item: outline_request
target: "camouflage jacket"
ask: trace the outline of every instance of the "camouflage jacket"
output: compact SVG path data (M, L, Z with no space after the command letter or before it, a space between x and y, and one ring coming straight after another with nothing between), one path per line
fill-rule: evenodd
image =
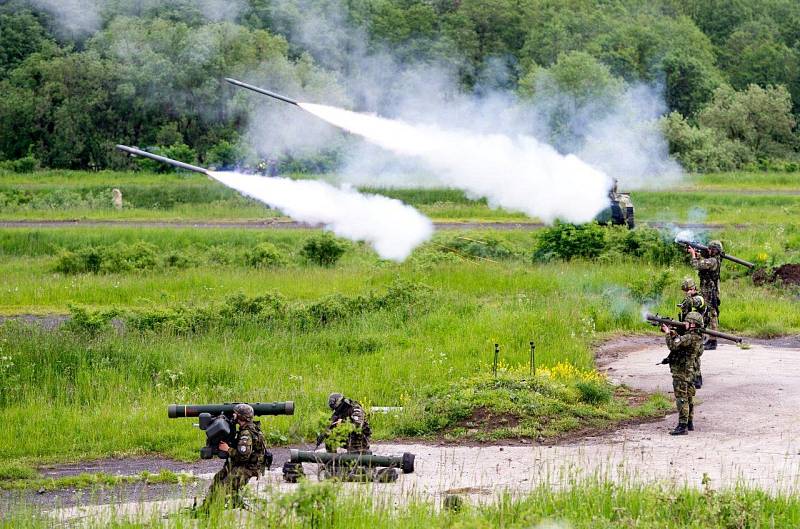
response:
M229 459L232 465L243 466L253 470L260 470L264 464L266 453L266 445L264 437L258 424L253 422L240 426L236 436L236 440L235 444L229 447Z
M692 295L687 295L684 299L678 306L680 310L680 314L679 321L683 321L687 314L692 311L695 311L704 316L707 308L703 296L697 294Z
M331 417L330 424L330 429L332 430L342 423L349 423L355 428L348 434L345 448L349 451L364 451L369 450L369 442L371 435L371 430L365 410L358 402L344 398L340 404L334 411Z
M670 351L668 358L671 369L677 366L692 365L696 357L703 353L703 335L696 329L681 335L674 333L668 333L666 336L666 344Z
M721 256L704 257L698 257L691 260L692 266L697 269L700 281L700 290L705 300L710 306L715 307L719 304L719 286L721 266Z

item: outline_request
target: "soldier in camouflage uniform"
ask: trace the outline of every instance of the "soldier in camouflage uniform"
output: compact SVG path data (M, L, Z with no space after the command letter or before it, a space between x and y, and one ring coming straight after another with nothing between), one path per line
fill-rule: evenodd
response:
M338 428L348 425L349 431L346 438L341 441L341 448L345 448L349 452L362 452L369 453L370 446L369 442L371 431L364 408L357 402L345 397L339 393L333 393L329 396L328 404L333 412L327 430L321 434L317 441L317 447ZM334 451L340 446L325 446L330 451Z
M703 296L698 293L696 285L693 279L689 278L685 278L682 283L681 287L685 294L684 300L678 305L680 312L678 320L683 322L687 314L692 311L698 312L703 316L705 325L707 324L706 315L708 309ZM702 385L701 363L702 349L697 356L694 366L694 385L696 389L700 389Z
M708 245L708 255L702 255L691 246L686 249L691 255L692 266L697 269L700 280L700 291L707 305L707 310L705 316L705 325L707 329L717 330L720 304L720 296L719 287L723 247L721 242L713 239ZM717 339L712 337L706 341L705 349L712 350L717 348Z
M703 323L702 315L693 311L686 314L685 321L689 326L688 330L683 334L679 334L664 324L661 331L666 333L666 343L670 351L669 355L660 363L669 365L672 376L674 392L679 419L677 427L668 433L672 435L686 435L689 431L693 431L693 414L695 389L694 382L694 367L695 357L702 351L703 343L703 337L699 330Z
M222 469L216 473L206 497L199 510L207 513L210 505L221 497L230 498L233 506L238 507L245 506L240 495L240 490L253 478L263 474L271 463L272 456L266 449L266 444L259 423L253 421L254 411L250 405L242 403L234 406L234 419L238 426L234 445L230 446L224 441L219 444L219 451L228 451L228 457Z

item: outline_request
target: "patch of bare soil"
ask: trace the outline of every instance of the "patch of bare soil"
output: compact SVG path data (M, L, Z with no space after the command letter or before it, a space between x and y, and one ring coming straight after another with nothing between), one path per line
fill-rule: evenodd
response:
M792 263L779 266L771 271L760 269L754 272L752 277L754 284L759 285L770 283L779 283L783 285L800 285L800 264Z

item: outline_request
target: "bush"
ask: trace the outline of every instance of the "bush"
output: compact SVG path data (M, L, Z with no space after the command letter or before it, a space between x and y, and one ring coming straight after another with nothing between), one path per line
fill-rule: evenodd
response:
M557 221L554 226L541 230L533 256L534 261L545 261L557 258L568 260L576 258L595 259L606 249L606 231L595 222L577 225Z
M274 244L267 242L262 242L257 245L247 252L245 256L245 260L248 265L257 268L275 267L285 264L286 260L279 250Z
M0 162L0 169L17 173L31 173L38 169L40 165L39 160L29 153L27 156L19 159Z
M67 330L78 333L87 334L93 336L109 329L111 320L118 314L116 310L100 311L93 311L83 308L74 306L70 306L70 317L64 325Z
M588 380L586 381L578 381L575 385L580 394L580 400L583 402L594 405L604 404L610 402L613 396L613 389L607 382Z
M645 260L657 265L671 265L685 262L685 253L682 247L674 243L671 237L656 229L647 227L639 227L633 230L620 227L608 228L608 250L621 256L633 257Z
M122 243L118 243L105 249L102 254L100 270L106 273L117 273L135 270L150 270L156 268L158 264L158 260L157 247L152 244L142 241L129 245Z
M502 242L495 237L491 236L482 236L480 240L460 236L441 241L441 250L445 252L455 252L456 254L481 259L504 259L513 257L514 253Z
M753 159L753 155L749 148L740 142L728 139L716 130L708 127L691 125L679 112L673 112L661 120L661 128L669 144L670 153L680 162L685 169L696 172L709 172L735 170Z
M206 160L208 164L218 169L222 169L231 168L237 165L244 158L244 154L238 146L225 140L222 140L208 150L206 156Z
M309 238L302 247L301 254L309 261L322 266L332 266L339 260L346 250L346 245L329 233L325 232L323 234Z

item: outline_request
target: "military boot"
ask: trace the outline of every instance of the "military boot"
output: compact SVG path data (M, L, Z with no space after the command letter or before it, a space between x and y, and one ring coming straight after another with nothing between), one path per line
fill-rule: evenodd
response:
M677 427L673 430L668 433L671 435L687 435L688 433L687 425L685 424L681 424L679 423Z
M689 420L686 426L686 429L689 431L694 431L693 422L692 420Z
M703 382L702 378L702 374L697 374L695 377L693 382L696 389L701 389L702 387Z

